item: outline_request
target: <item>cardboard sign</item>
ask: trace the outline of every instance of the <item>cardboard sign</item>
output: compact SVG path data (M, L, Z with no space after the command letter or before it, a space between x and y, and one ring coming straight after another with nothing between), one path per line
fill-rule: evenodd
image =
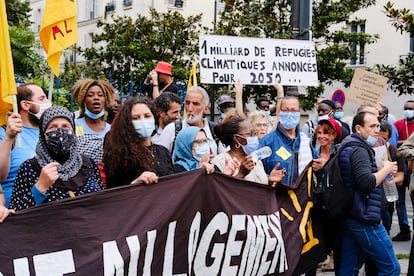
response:
M374 73L363 70L358 68L359 69L355 69L355 72L351 82L350 88L348 92L347 98L351 101L361 104L374 104L381 101L381 99L384 95L386 86L388 81L388 78L382 76Z
M319 84L317 72L316 53L314 45L312 41L255 38L226 36L206 35L200 36L199 45L200 77L201 83L220 84L233 84L240 80L243 84L260 85L270 85L278 81L281 85L301 86L316 86Z

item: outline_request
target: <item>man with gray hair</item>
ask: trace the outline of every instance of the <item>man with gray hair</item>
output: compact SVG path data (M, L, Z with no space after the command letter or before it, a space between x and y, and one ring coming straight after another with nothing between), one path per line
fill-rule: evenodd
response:
M219 148L217 139L214 133L214 123L203 117L210 110L210 101L209 96L205 89L199 86L194 86L187 90L184 109L185 107L186 118L183 120L178 120L167 125L164 129L158 140L158 144L167 148L172 153L174 141L177 133L183 128L190 126L194 126L202 128L205 132L207 137L210 141L209 144L214 155L222 151L221 147Z

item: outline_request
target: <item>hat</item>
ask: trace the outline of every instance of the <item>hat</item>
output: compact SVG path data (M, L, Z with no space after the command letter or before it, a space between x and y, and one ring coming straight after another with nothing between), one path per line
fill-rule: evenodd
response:
M334 140L337 142L340 141L340 140L342 136L342 130L340 124L333 118L329 118L327 119L323 119L318 122L318 125L324 124L324 123L329 125L335 130L336 134L336 136Z
M156 66L155 69L156 72L166 74L172 76L172 65L166 62L160 61L159 61Z
M52 120L59 117L67 119L70 123L73 129L75 129L74 117L73 113L68 110L67 108L59 106L52 106L45 110L40 119L40 123L39 125L41 134L42 134L46 131L47 127Z
M325 104L331 107L331 109L335 109L335 105L331 100L327 99L326 99L322 101L318 104Z
M225 103L234 103L233 97L232 99L229 95L222 95L216 100L216 104L220 106L221 105Z

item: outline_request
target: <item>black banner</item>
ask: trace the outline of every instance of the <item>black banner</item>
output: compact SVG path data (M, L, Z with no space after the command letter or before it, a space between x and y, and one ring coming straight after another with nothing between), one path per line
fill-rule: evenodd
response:
M161 178L159 183L154 185L132 185L51 203L22 211L8 218L0 227L0 275L171 275L246 275L293 274L305 245L308 252L313 245L302 241L304 236L297 231L306 228L309 224L302 225L308 208L303 208L286 220L289 208L283 208L285 214L280 213L274 190L262 185L240 180L217 173L206 175L202 169ZM293 192L279 194L283 203L286 195L290 197ZM287 251L300 253L287 255ZM302 204L307 200L298 201Z

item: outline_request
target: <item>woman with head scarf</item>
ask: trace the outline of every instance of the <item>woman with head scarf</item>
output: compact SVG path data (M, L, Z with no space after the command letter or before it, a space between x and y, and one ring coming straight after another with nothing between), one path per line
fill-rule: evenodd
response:
M125 101L112 125L111 131L105 136L103 158L108 188L144 182L146 185L158 182L158 177L168 175L173 173L171 158L169 150L162 146L151 143L151 136L156 128L158 120L158 113L155 105L152 100L146 97L134 97Z
M206 168L207 173L213 173L215 170L214 165L209 163L210 159L211 152L208 139L204 130L198 127L193 126L189 126L184 128L178 133L175 141L173 154L174 166L174 173L182 172L186 171L195 170L199 168Z
M10 205L10 209L20 210L48 202L102 190L102 182L97 165L94 161L87 156L79 153L74 132L75 125L72 113L63 107L49 107L40 118L40 127L39 139L36 148L36 153L35 157L24 162L19 169L16 177Z

